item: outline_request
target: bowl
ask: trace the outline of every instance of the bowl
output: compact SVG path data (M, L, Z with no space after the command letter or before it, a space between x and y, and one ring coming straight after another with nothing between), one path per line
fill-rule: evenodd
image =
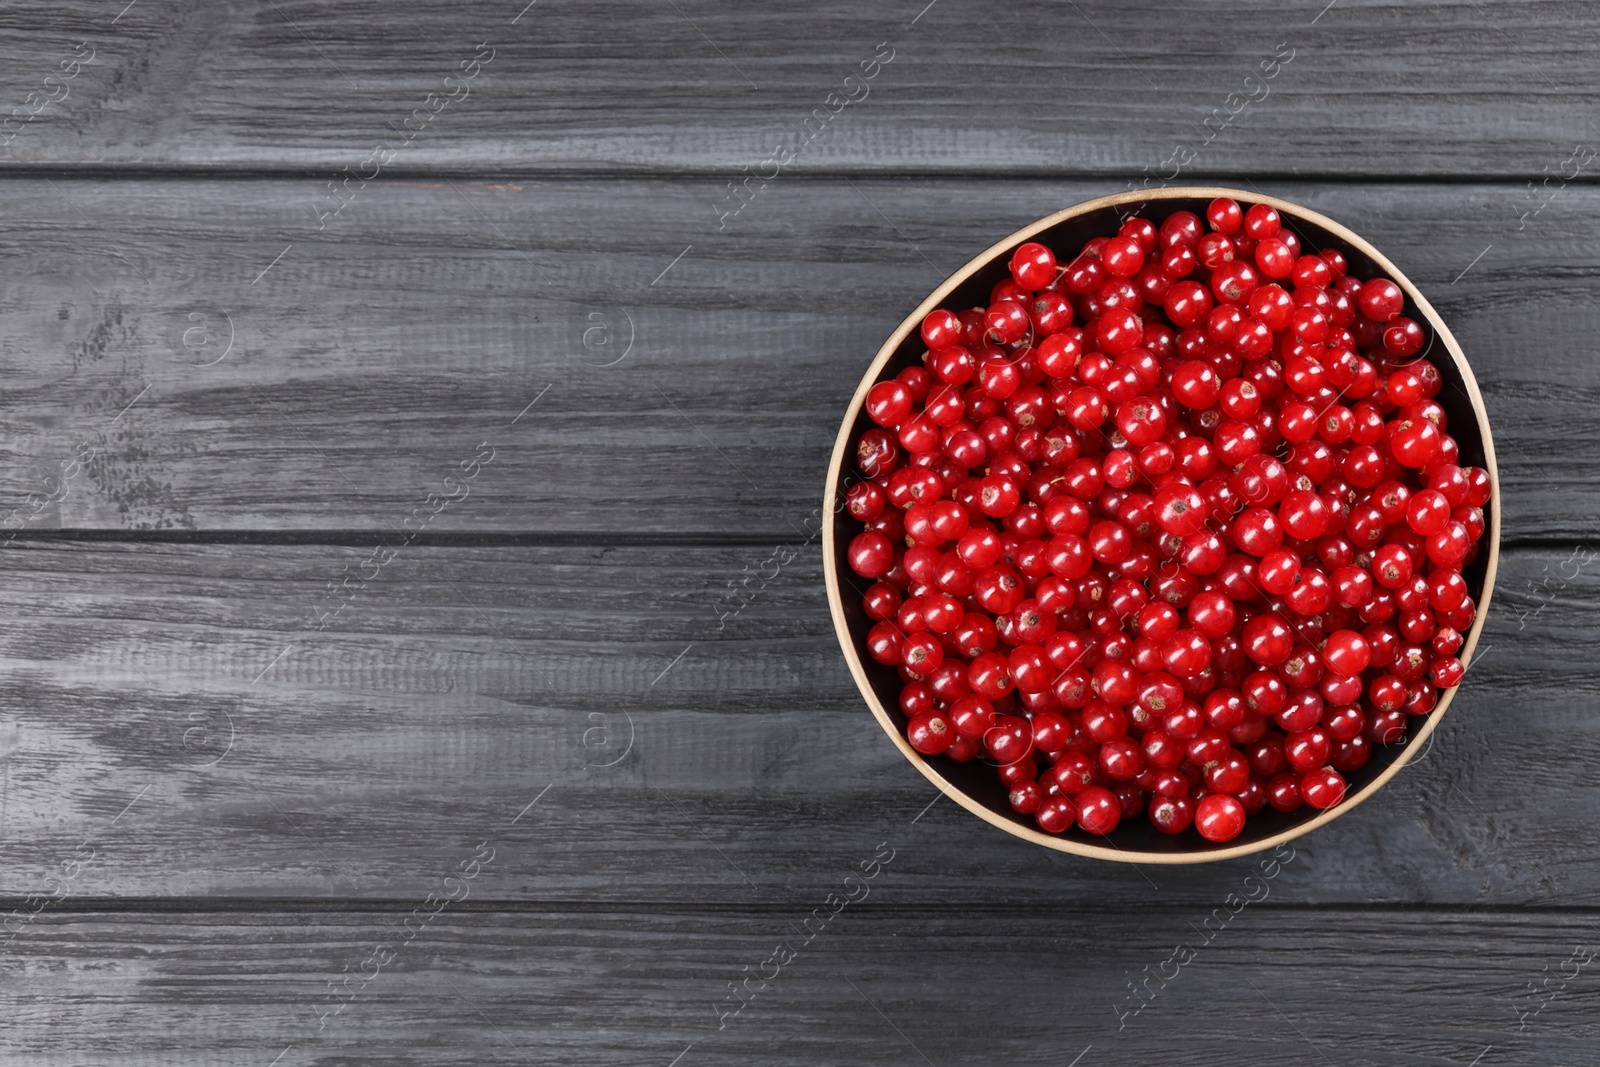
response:
M1463 573L1479 609L1458 655L1469 666L1486 618L1496 573L1501 522L1498 475L1486 409L1468 362L1443 320L1412 283L1368 241L1322 214L1277 198L1225 188L1177 187L1100 197L1050 215L1008 236L970 261L919 304L890 335L867 368L843 418L827 475L823 537L824 572L831 614L848 666L868 706L894 745L932 783L967 811L1010 834L1050 849L1103 860L1160 864L1194 863L1232 858L1270 849L1344 816L1383 787L1424 743L1446 713L1459 689L1445 690L1430 715L1412 718L1403 743L1376 747L1367 765L1349 775L1346 799L1320 812L1307 806L1289 814L1265 806L1233 841L1209 844L1192 829L1171 837L1156 830L1146 819L1126 820L1108 836L1091 835L1074 826L1062 835L1048 834L1010 808L1004 786L982 757L965 764L917 753L903 736L907 718L898 708L899 674L862 654L869 624L842 548L861 527L842 509L845 489L863 476L849 463L855 438L872 424L862 410L867 392L878 380L922 359L920 322L934 308L962 309L987 302L990 288L1009 274L1009 256L1022 242L1040 241L1066 255L1094 236L1112 236L1124 215L1135 212L1157 224L1174 211L1189 210L1204 218L1205 208L1215 196L1233 197L1244 209L1261 202L1277 208L1284 223L1312 248L1336 247L1348 257L1350 272L1362 278L1381 274L1395 281L1406 295L1406 313L1430 334L1422 355L1438 367L1446 385L1438 396L1460 447L1462 462L1488 469L1493 491L1478 557Z

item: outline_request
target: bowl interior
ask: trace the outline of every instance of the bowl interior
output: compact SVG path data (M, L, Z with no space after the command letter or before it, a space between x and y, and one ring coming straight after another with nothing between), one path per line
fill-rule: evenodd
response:
M1337 248L1348 258L1351 272L1360 277L1391 275L1408 294L1404 313L1420 323L1428 336L1422 355L1437 365L1446 385L1436 399L1448 412L1448 429L1460 446L1462 465L1488 466L1479 420L1464 375L1439 334L1434 316L1415 305L1409 282L1318 222L1292 214L1281 201L1274 201L1288 226L1309 249ZM1037 240L1052 248L1065 263L1087 239L1114 234L1128 209L1157 224L1176 211L1189 210L1202 217L1213 193L1167 197L1126 205L1109 204L1067 218L1042 231L1008 242L938 304L955 311L987 303L991 287L1009 275L1010 252L1024 240ZM1175 836L1161 834L1144 817L1125 821L1106 839L1088 834L1075 827L1059 837L1089 848L1110 846L1132 858L1189 855L1246 849L1307 823L1323 813L1307 807L1285 814L1267 806L1249 819L1241 836L1223 844L1210 844L1191 831ZM902 733L907 720L897 706L901 682L896 670L879 664L863 653L869 623L860 602L866 584L848 568L842 549L861 526L837 507L834 512L833 544L841 547L827 563L833 568L851 641L878 702ZM1037 831L1033 818L1014 813L993 767L981 757L963 765L939 756L928 760L908 749L909 757L933 769L944 781L1007 823ZM1364 768L1346 775L1352 799L1413 747L1444 709L1448 692L1433 715L1411 718L1405 743L1378 748ZM1478 631L1484 612L1484 584L1498 535L1497 506L1491 512L1479 557L1463 574L1479 606ZM925 348L916 329L911 329L873 380L882 380L919 361ZM864 477L851 462L848 454L831 498L838 501L848 486ZM872 425L858 403L848 432L852 441ZM1246 208L1260 198L1234 194ZM1348 798L1335 812L1353 806Z

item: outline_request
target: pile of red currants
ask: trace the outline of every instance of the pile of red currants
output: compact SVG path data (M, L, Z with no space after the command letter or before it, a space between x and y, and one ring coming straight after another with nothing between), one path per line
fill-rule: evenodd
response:
M899 669L907 741L924 755L995 762L1012 807L1052 834L1075 826L1098 836L1143 813L1159 831L1228 842L1262 809L1332 808L1377 746L1395 744L1465 672L1458 654L1477 610L1461 571L1477 557L1492 485L1487 470L1463 465L1438 396L1444 379L1422 353L1427 331L1403 313L1404 292L1389 278L1354 278L1341 251L1306 249L1272 206L1217 198L1201 217L1179 210L1159 222L1129 216L1114 236L1092 238L1063 266L1043 243L1021 244L986 307L931 311L922 322L923 360L870 387L864 410L875 425L858 436L846 510L864 525L846 550L871 627L865 644L873 660Z

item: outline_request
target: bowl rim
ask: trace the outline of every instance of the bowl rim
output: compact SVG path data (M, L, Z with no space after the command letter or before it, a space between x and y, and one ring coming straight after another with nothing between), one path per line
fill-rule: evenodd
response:
M945 795L972 814L1017 837L1057 851L1108 861L1173 865L1212 862L1246 856L1277 847L1341 817L1374 795L1421 749L1450 706L1460 686L1447 690L1414 736L1387 767L1358 792L1300 824L1260 840L1218 849L1188 852L1147 852L1122 849L1110 843L1092 844L1050 834L999 815L950 782L923 755L912 748L874 691L844 614L838 577L833 517L841 504L840 482L854 427L869 390L911 332L959 286L1017 245L1069 219L1109 207L1169 200L1229 197L1246 204L1267 203L1289 218L1319 226L1367 256L1398 284L1432 328L1457 368L1475 415L1491 485L1485 574L1476 616L1458 655L1468 668L1485 623L1497 575L1502 505L1497 465L1486 405L1466 357L1443 319L1405 274L1367 240L1329 217L1298 204L1261 193L1214 186L1173 186L1107 195L1081 202L1031 223L983 250L946 279L902 321L878 350L847 407L831 457L824 494L822 550L828 602L835 629L851 673L875 718L904 757Z

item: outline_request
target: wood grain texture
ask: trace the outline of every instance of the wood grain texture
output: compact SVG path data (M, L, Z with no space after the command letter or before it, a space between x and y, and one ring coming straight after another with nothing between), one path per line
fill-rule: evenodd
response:
M4 148L4 163L51 168L68 165L339 170L359 165L376 143L404 144L403 122L433 93L460 91L444 81L484 42L494 57L394 163L412 170L520 174L567 170L699 170L732 177L788 145L796 171L946 171L985 177L998 171L1107 176L1120 183L1162 166L1182 143L1196 149L1192 174L1461 175L1535 176L1594 134L1596 12L1582 4L1457 3L1419 9L1389 0L1243 4L990 3L956 0L762 7L725 2L526 5L526 0L428 1L378 13L366 6L283 0L117 5L29 2L8 7L0 59L0 103L30 108L28 93L59 94L43 81L80 40L95 48L94 60ZM894 58L862 87L844 83L884 42ZM1276 54L1292 56L1271 79L1245 82Z
M485 441L496 450L468 500L431 518L427 530L776 538L797 529L819 503L827 453L847 399L882 338L949 272L1002 235L1059 207L1107 190L1103 183L797 180L774 185L737 230L716 232L709 186L697 180L540 181L518 184L376 183L318 233L315 183L160 181L6 181L10 224L0 239L15 281L0 303L0 520L15 507L27 529L393 530ZM1587 356L1600 287L1600 190L1573 185L1520 231L1515 187L1317 186L1267 182L1262 188L1326 213L1368 236L1407 272L1452 325L1482 383L1499 443L1508 540L1594 537L1600 372ZM93 457L57 500L48 480L76 451Z
M775 903L809 899L880 840L909 842L896 866L899 900L914 903L1205 900L1250 866L1246 860L1168 872L1081 860L1026 846L938 798L888 743L856 694L834 640L813 545L784 567L763 566L771 547L686 548L415 547L402 551L319 632L311 608L331 577L362 574L369 547L16 543L0 553L10 612L1 626L0 833L6 856L0 895L44 891L84 841L98 856L70 886L73 898L137 897L370 899L421 894L447 858L495 836L501 856L479 885L485 898L526 901ZM1593 805L1581 776L1548 755L1557 748L1581 765L1600 757L1588 719L1598 696L1588 624L1600 602L1593 555L1531 548L1507 553L1481 657L1431 745L1370 803L1296 843L1304 857L1282 882L1297 903L1600 904ZM756 575L745 601L726 593L747 567Z
M1419 1062L1479 1066L1585 1064L1599 1039L1593 915L1323 910L1315 913L1274 907L1273 881L1239 885L1189 909L1123 911L1060 908L929 910L893 903L898 892L894 865L883 868L868 897L843 908L805 945L798 930L814 904L765 911L469 911L463 904L415 925L407 941L410 900L371 910L130 915L48 912L17 934L0 963L8 984L8 1022L0 1041L8 1064L302 1066L355 1063L473 1064L1333 1063L1352 1067L1411 1067ZM719 1030L719 1014L737 1004L728 984L754 975L750 1003ZM799 953L779 971L761 965L786 943ZM1227 892L1269 894L1229 915ZM1142 1011L1128 984L1152 976ZM1194 951L1179 970L1170 965L1177 945ZM1549 1003L1529 998L1548 978Z

